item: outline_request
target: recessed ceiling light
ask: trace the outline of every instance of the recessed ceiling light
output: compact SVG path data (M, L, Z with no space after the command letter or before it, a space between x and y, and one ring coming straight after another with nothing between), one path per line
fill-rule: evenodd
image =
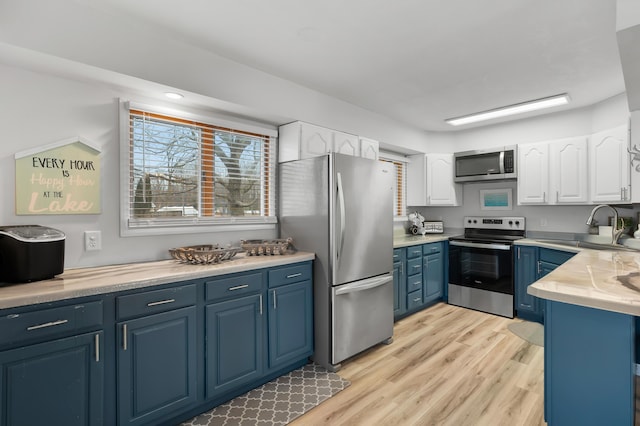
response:
M522 113L567 104L570 99L569 94L564 94L535 100L512 105L482 112L445 120L445 122L454 126L473 123Z
M184 97L182 94L174 92L165 92L165 96L169 98L174 100L181 99Z

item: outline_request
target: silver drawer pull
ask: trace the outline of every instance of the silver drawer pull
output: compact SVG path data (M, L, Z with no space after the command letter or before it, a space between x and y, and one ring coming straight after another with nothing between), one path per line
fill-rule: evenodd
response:
M100 343L99 334L97 334L94 336L95 346L95 360L96 362L100 362Z
M245 284L243 285L241 285L233 287L228 288L228 291L231 291L243 289L249 287L249 285Z
M415 302L418 302L422 300L420 298L416 298L412 300Z
M50 322L33 326L28 327L26 331L31 331L44 328L60 325L64 324L68 322L68 320L58 320L56 321Z
M175 302L175 299L167 299L162 301L152 302L148 303L147 306L150 307L166 304Z
M296 274L287 275L286 278L288 279L297 277L302 275L302 273L294 273Z

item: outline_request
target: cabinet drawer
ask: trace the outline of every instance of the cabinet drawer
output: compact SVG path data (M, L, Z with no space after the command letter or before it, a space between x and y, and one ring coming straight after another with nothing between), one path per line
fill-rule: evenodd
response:
M304 263L306 264L301 264L269 270L268 275L268 286L270 288L311 279L312 273L311 263Z
M57 337L74 333L80 330L101 326L103 322L103 315L102 300L80 304L72 305L20 314L13 314L0 317L0 328L1 332L0 345L5 345L30 341L43 340L50 337Z
M422 273L418 273L420 274L413 275L407 278L407 293L414 292L412 291L420 290L422 287Z
M413 275L422 272L422 257L413 259L407 261L407 276Z
M561 265L567 261L575 255L575 253L561 251L552 249L540 248L539 255L539 260L546 262L553 263L557 265Z
M440 243L430 243L432 244L427 244L423 245L423 254L426 255L438 253L440 253L442 249L442 244Z
M189 285L146 292L117 297L116 303L117 317L120 320L138 316L159 313L195 304L196 302L196 284Z
M262 291L263 274L261 272L256 273L243 275L232 277L214 279L210 280L205 283L206 300L220 299L233 296Z
M397 248L393 250L393 261L394 263L405 259L405 250L402 248Z
M407 296L407 310L411 310L422 305L422 290L418 290L410 293Z
M422 256L422 246L411 246L406 249L407 251L407 259L410 259Z

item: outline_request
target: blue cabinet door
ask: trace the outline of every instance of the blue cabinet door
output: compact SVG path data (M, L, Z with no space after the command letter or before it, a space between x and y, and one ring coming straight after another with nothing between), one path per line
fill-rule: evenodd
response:
M527 287L538 279L538 247L517 246L515 256L515 295L516 313L519 318L542 322L542 308L540 300L527 292Z
M120 425L136 425L153 423L196 401L197 374L196 369L196 308L192 306L124 322L118 323L118 340L119 344L118 357L118 416Z
M269 289L268 300L269 304L268 311L269 333L269 367L273 369L301 359L312 354L313 350L313 324L312 291L311 281L310 280Z
M205 357L206 379L206 397L211 398L250 382L259 379L263 373L263 317L262 294L255 294L205 306L206 359Z
M579 425L583 426L618 425L634 425L634 355L635 323L634 316L547 300L546 304L544 360L545 418L549 425Z
M407 293L406 284L406 276L405 272L406 266L405 249L394 249L393 265L394 291L394 317L397 317L403 314L407 311L407 302L406 297Z
M104 383L104 369L103 332L101 331L0 352L0 426L20 425L103 425Z
M444 283L444 270L443 255L441 251L438 251L423 257L423 303L429 303L442 298L443 297ZM441 243L434 243L439 245Z

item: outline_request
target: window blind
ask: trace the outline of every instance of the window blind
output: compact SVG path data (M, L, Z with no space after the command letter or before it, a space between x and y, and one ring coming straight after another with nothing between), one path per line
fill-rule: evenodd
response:
M199 121L137 109L129 109L129 226L189 225L200 224L256 222L275 222L274 191L275 144L272 136L213 125Z
M395 174L394 187L394 191L395 195L394 200L394 216L406 216L406 163L401 161L384 158L380 157L380 161L391 163L393 165Z

